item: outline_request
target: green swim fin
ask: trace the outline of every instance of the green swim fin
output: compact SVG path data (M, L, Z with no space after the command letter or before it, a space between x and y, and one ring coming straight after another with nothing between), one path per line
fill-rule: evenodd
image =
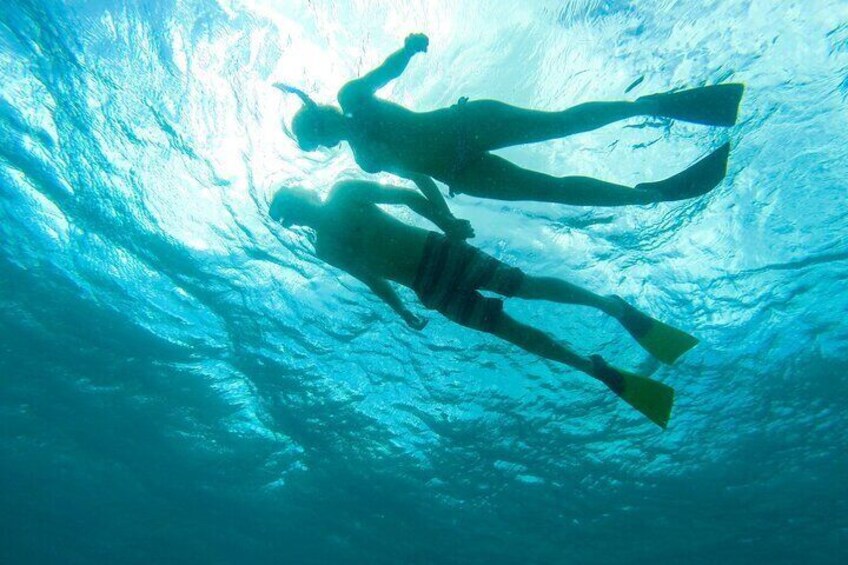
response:
M636 185L635 189L643 189L656 191L662 194L665 201L673 201L691 198L705 194L714 188L722 181L726 174L730 148L730 143L726 143L702 159L683 171L662 181L643 183Z
M652 114L698 124L728 127L734 125L737 121L739 105L744 91L744 85L740 83L728 83L685 90L645 96L638 99L640 101L650 101L654 107Z
M669 421L674 399L674 392L673 388L653 380L618 369L609 365L599 356L595 355L591 357L595 370L595 376L603 382L621 398L661 428L666 429Z
M672 364L682 355L697 345L700 341L693 336L681 330L659 321L641 312L622 300L624 307L624 315L620 318L621 323L643 348L656 358L667 364Z

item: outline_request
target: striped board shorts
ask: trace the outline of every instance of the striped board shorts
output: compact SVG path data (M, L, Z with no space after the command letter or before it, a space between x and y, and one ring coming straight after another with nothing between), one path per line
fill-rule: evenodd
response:
M478 290L485 289L508 297L514 296L523 281L524 275L519 269L507 265L462 241L453 241L438 233L430 232L428 236L413 288L423 304L429 309L437 310L451 320L465 326L484 331L490 332L502 313L504 303L500 299L484 297Z

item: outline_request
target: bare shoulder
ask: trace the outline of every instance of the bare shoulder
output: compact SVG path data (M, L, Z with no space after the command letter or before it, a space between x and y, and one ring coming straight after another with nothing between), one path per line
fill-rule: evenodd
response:
M328 196L327 202L352 201L356 200L361 201L368 200L369 195L372 194L376 185L371 182L360 180L346 180L335 183Z
M367 181L359 180L343 180L334 184L329 194L330 198L341 196L348 196L366 190L371 183Z
M348 111L365 101L371 94L367 87L361 79L354 79L343 86L340 90L337 97L339 103L343 110Z

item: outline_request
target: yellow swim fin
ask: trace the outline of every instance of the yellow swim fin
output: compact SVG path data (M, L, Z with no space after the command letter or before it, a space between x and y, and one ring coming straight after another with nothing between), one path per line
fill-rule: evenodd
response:
M619 370L624 380L624 390L619 395L622 399L663 429L666 429L672 409L674 397L674 389L666 385L650 379Z
M621 398L661 428L666 429L670 417L674 399L674 389L666 385L653 380L618 369L608 364L598 355L592 357L595 375Z
M625 312L620 320L622 324L643 348L660 361L667 364L672 364L682 355L697 345L700 341L693 336L681 330L659 321L641 312L623 301L625 305Z

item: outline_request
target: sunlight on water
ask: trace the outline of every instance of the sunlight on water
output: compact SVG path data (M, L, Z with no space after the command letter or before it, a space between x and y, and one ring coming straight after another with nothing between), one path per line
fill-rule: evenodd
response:
M0 503L0 560L4 563L657 563L836 563L845 560L848 463L840 437L848 422L842 402L848 358L845 181L848 176L848 2L562 0L465 2L129 0L106 2L14 0L0 10ZM473 221L480 249L530 272L568 278L602 293L621 293L643 309L698 335L702 344L671 368L647 358L616 324L584 309L508 300L508 313L560 335L583 354L596 352L676 388L671 427L663 433L589 379L452 323L431 311L424 332L413 332L359 282L315 259L309 230L280 228L268 218L268 198L282 184L326 192L339 179L366 178L393 185L404 180L359 171L348 146L303 153L289 131L300 101L272 87L276 81L299 86L320 103L334 103L339 87L374 68L412 32L428 33L431 47L379 95L417 111L443 108L466 96L552 111L586 101L628 99L671 89L738 81L747 84L738 126L726 130L642 117L562 140L500 151L521 166L558 175L586 175L629 185L671 176L729 140L732 148L728 177L701 199L636 207L599 208L488 200L461 195L447 201L457 216ZM410 291L401 295L424 315Z

